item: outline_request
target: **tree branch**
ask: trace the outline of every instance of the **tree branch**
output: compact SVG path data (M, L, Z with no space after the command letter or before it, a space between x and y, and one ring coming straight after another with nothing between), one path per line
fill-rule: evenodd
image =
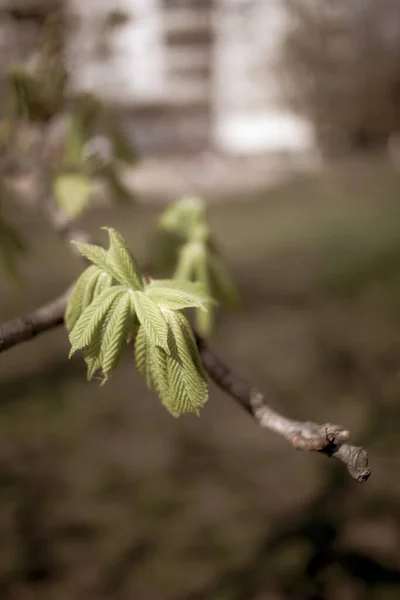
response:
M297 449L307 451L317 451L340 460L347 465L348 470L352 477L361 483L365 483L371 474L368 465L368 455L365 449L348 444L350 433L341 426L329 424L322 425L311 422L294 421L283 416L273 410L266 404L263 394L236 375L211 351L204 339L195 333L196 342L205 368L210 378L224 391L236 400L256 421L260 427L270 430L284 437ZM28 315L24 317L14 319L0 326L0 353L22 342L30 340L39 334L63 324L66 305L70 293L70 289L59 297Z
M305 451L318 451L330 457L334 457L345 463L351 476L361 483L365 483L370 475L367 452L364 448L351 445L346 443L350 437L350 432L340 426L327 423L322 425L307 421L297 421L286 418L272 409L266 404L263 394L236 375L211 351L204 339L195 333L196 342L205 368L210 378L224 391L232 397L256 420L260 427L268 429L284 437L297 449Z
M197 346L204 366L210 378L224 391L238 402L256 421L260 427L271 430L285 438L297 449L305 451L317 451L340 460L345 464L351 476L361 483L365 483L370 475L367 452L364 448L351 445L347 443L350 437L350 432L340 426L327 423L322 425L307 421L294 421L281 415L268 406L262 393L236 375L212 352L203 338L194 332ZM63 324L65 310L71 288L61 296L25 317L14 319L0 326L0 353L22 342L27 341L41 333ZM67 240L72 239L91 243L95 243L87 232L65 217L49 197L44 207L48 218L54 230ZM71 249L76 252L74 244Z
M28 341L42 333L64 323L64 313L72 287L63 294L54 300L36 310L24 317L16 318L0 325L0 353L22 342Z

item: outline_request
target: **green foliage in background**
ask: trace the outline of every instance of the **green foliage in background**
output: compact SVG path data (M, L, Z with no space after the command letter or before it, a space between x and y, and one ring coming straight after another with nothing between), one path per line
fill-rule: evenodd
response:
M233 310L237 308L239 303L239 295L237 289L226 268L213 238L204 203L198 197L185 197L170 206L159 219L155 250L155 267L158 272L165 273L174 269L173 277L179 281L191 281L200 283L206 291L208 295L216 300L220 306L226 310ZM207 312L196 310L196 327L202 335L207 336L212 332L215 322L215 309L212 305Z
M124 238L115 229L107 228L110 241L108 250L96 245L75 242L82 255L92 263L79 278L70 297L65 318L71 344L71 355L77 350L84 349L89 379L101 369L104 383L116 368L127 343L135 341L135 355L137 369L149 387L157 392L164 406L176 417L185 412L193 412L198 414L208 397L206 377L190 325L181 311L186 308L194 307L205 312L212 301L204 292L201 284L172 280L152 280L144 276L126 245Z
M27 249L25 244L16 230L5 217L3 209L3 201L9 194L8 188L0 183L0 265L8 280L14 282L18 282L17 271L17 264L19 259L25 254Z
M99 181L105 185L110 196L118 202L127 203L132 200L132 192L125 187L120 174L120 164L134 165L136 161L134 152L121 133L113 116L108 108L92 95L83 94L76 101L75 106L69 118L61 160L55 171L53 183L54 195L60 207L72 218L80 215L88 206L91 198L95 192L95 182Z

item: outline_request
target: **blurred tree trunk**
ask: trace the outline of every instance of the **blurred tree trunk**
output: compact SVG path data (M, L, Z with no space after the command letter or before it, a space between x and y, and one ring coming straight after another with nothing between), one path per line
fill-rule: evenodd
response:
M391 134L400 128L400 108L398 88L400 68L400 3L396 0L382 0L378 2L371 0L357 1L349 3L342 0L333 3L328 0L313 1L309 0L285 0L291 15L291 23L282 52L281 62L286 80L286 102L300 114L308 117L314 123L322 151L328 154L350 151L380 151L385 147Z

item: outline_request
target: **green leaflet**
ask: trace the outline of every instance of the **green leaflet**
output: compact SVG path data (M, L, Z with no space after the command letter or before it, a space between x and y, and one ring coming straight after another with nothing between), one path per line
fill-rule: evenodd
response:
M101 293L102 291L111 287L113 283L113 280L112 276L104 271L102 271L100 276L98 277L95 289L93 295L93 297L95 297Z
M98 278L102 271L96 266L92 265L85 270L80 276L76 282L67 304L65 315L65 321L67 329L70 331L74 326L79 317L85 308L89 305L93 298L93 293L97 283Z
M137 370L146 382L149 389L154 389L155 374L153 371L153 365L151 353L155 350L156 346L152 345L147 335L143 326L140 326L135 341L135 359Z
M86 308L77 321L69 336L71 344L71 349L70 356L78 349L89 346L101 327L103 321L107 313L110 309L113 303L120 294L124 292L122 286L115 286L104 291Z
M145 381L148 388L156 390L161 400L167 397L169 392L167 370L167 360L168 356L162 348L151 343L143 327L141 326L136 337L135 344L135 359L138 372Z
M210 299L205 292L203 286L198 282L189 281L172 279L152 279L147 285L146 289L161 288L168 288L196 295L201 296L203 300L210 300Z
M153 344L142 326L139 330L135 344L135 355L138 372L145 380L149 388L157 391L162 403L173 416L177 417L186 412L198 413L208 399L207 383L206 376L189 323L181 313L172 311L164 311L169 327L168 343L171 353L167 355L163 349Z
M150 282L146 287L146 294L161 307L173 310L179 310L191 307L197 307L206 312L205 303L212 302L212 299L203 292L201 285L194 283L184 281L180 282L173 280L159 280Z
M166 353L169 353L168 341L168 326L162 311L156 303L143 292L136 292L132 292L132 297L135 308L136 314L152 344L162 347Z
M93 347L91 347L85 351L85 361L87 365L87 380L90 381L98 370L101 368L101 357L96 353L97 349L97 345L95 350Z
M97 245L75 241L71 242L76 245L80 253L87 259L93 263L101 269L113 276L114 274L113 270L110 267L107 254L107 251L103 248Z
M105 328L101 344L100 355L101 353L101 364L104 376L104 382L108 379L109 375L114 371L117 366L127 342L127 337L132 325L134 310L131 294L127 292L118 297L111 310L111 315Z
M94 336L90 345L85 352L85 358L88 368L87 376L89 381L92 378L96 371L102 368L104 377L103 384L108 380L109 376L116 368L126 344L129 331L132 329L133 313L132 303L128 292L122 292L114 301L102 322L101 327L95 336Z
M131 289L143 289L144 286L143 277L121 234L111 228L103 228L108 231L110 242L110 246L108 251L101 247L96 245L79 242L73 242L78 248L82 255L108 274L121 284L126 286Z
M143 289L144 285L143 281L143 277L131 253L128 248L122 235L113 228L103 227L109 233L110 245L108 252L108 260L114 271L116 279L121 283L133 289Z
M193 412L199 415L199 410L203 407L208 398L207 382L203 366L199 368L201 361L192 334L188 335L190 328L185 326L186 319L181 313L166 311L166 317L170 326L169 344L171 349L171 355L167 357L168 391L168 395L162 398L163 402L174 417L186 412Z
M85 270L78 279L71 294L66 308L65 319L67 329L71 331L80 316L93 300L97 296L103 291L112 286L112 277L93 264Z
M163 405L168 407L170 391L168 376L168 361L169 357L161 347L157 346L152 346L150 355L151 365L154 381L153 386L157 393Z
M104 333L113 314L111 308L104 318L99 331L97 335L93 339L89 347L85 351L85 361L87 365L87 379L91 380L96 372L101 368L102 364L101 346L103 341Z
M180 334L175 336L178 342L184 344L181 347L181 351L189 356L198 373L204 381L207 381L207 376L195 340L192 328L184 315L178 312L171 315L170 313L166 316L174 335L180 330Z

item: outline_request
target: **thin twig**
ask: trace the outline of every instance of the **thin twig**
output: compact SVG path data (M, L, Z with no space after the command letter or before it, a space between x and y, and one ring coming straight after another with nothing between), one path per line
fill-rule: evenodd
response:
M284 437L297 449L307 451L317 451L340 460L347 465L348 470L352 477L361 483L365 483L370 475L367 452L364 448L351 445L346 443L350 437L350 432L341 426L328 423L322 425L307 421L295 421L282 416L267 405L263 394L236 375L212 352L205 341L196 332L195 337L202 361L210 378L224 391L239 402L242 407L256 420L260 427L268 429Z
M40 334L64 323L64 314L67 302L71 289L68 289L66 292L54 300L48 303L24 317L16 318L0 325L0 353L13 347L22 342L28 341Z

